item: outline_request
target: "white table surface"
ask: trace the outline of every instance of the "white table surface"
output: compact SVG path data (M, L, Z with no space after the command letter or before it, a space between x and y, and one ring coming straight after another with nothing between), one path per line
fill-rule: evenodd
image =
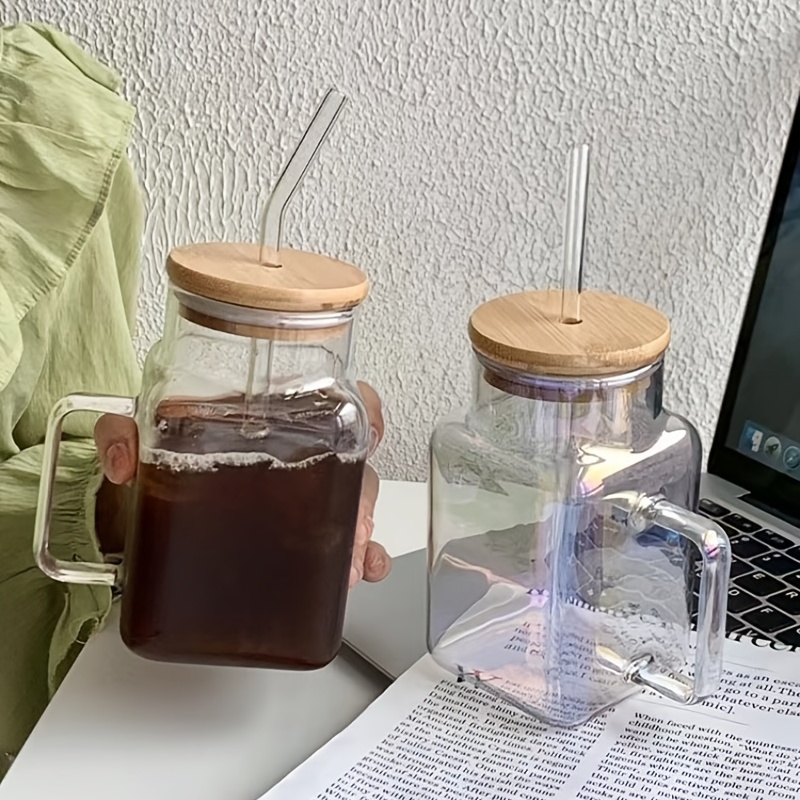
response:
M254 800L348 724L386 688L384 678L346 651L325 669L308 673L173 665L147 661L129 653L120 640L115 612L105 629L87 644L0 787L0 800L240 800ZM425 484L383 482L375 517L375 538L396 556L425 546L427 515Z

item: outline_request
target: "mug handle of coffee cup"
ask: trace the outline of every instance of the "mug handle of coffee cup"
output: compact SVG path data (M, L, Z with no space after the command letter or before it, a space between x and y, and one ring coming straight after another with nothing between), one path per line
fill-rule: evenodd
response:
M117 578L118 566L101 562L66 561L55 557L49 550L53 495L64 419L70 414L79 411L112 414L134 418L136 413L137 399L128 397L80 394L70 394L57 402L49 415L44 446L42 469L34 528L33 552L36 563L40 570L50 577L60 582L114 586Z
M599 656L606 667L617 672L630 682L647 687L680 704L692 704L707 698L719 689L722 678L722 650L726 630L727 594L731 559L729 539L720 526L711 520L669 502L662 497L653 497L633 492L620 492L606 497L612 518L626 525L630 532L638 534L653 526L668 530L686 540L699 551L702 562L700 577L696 648L693 680L679 674L666 673L659 669L652 656L643 654L627 660L608 652Z

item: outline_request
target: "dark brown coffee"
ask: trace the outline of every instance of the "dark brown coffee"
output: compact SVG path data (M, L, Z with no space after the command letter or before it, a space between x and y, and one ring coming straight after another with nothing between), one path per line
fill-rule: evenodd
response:
M136 527L126 549L126 571L121 628L124 641L134 652L152 659L196 663L310 669L329 664L340 648L344 613L365 455L338 455L334 450L348 452L347 442L336 441L337 399L315 393L299 408L272 408L276 416L245 421L232 404L170 405L159 409L160 446L144 451L139 476Z

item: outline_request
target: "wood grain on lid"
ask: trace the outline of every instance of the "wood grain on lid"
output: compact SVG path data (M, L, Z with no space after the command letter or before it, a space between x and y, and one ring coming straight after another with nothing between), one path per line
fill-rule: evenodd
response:
M584 292L581 296L581 323L567 324L560 322L561 291L553 290L520 293L496 298L482 305L472 314L469 325L469 337L476 351L502 365L540 375L571 377L619 374L649 365L658 359L669 346L670 328L667 318L652 307L625 297L597 292Z
M355 307L366 297L369 285L366 275L356 267L326 256L283 247L279 253L282 267L271 267L258 263L259 248L257 244L204 243L172 249L167 260L167 272L172 282L184 290L211 299L254 308L291 312L337 311Z

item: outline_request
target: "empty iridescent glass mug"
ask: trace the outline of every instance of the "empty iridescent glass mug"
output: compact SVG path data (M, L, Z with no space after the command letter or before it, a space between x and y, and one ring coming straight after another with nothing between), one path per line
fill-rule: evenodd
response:
M663 408L664 356L670 337L668 321L653 308L623 297L591 292L581 294L580 322L563 316L561 291L541 291L501 296L476 309L468 327L474 358L473 398L469 409L439 423L431 441L431 478L429 648L435 659L455 675L483 686L550 724L576 726L645 686L679 703L693 703L713 693L720 684L730 557L727 537L717 525L696 513L701 459L699 437L689 422ZM696 650L691 640L696 603Z

